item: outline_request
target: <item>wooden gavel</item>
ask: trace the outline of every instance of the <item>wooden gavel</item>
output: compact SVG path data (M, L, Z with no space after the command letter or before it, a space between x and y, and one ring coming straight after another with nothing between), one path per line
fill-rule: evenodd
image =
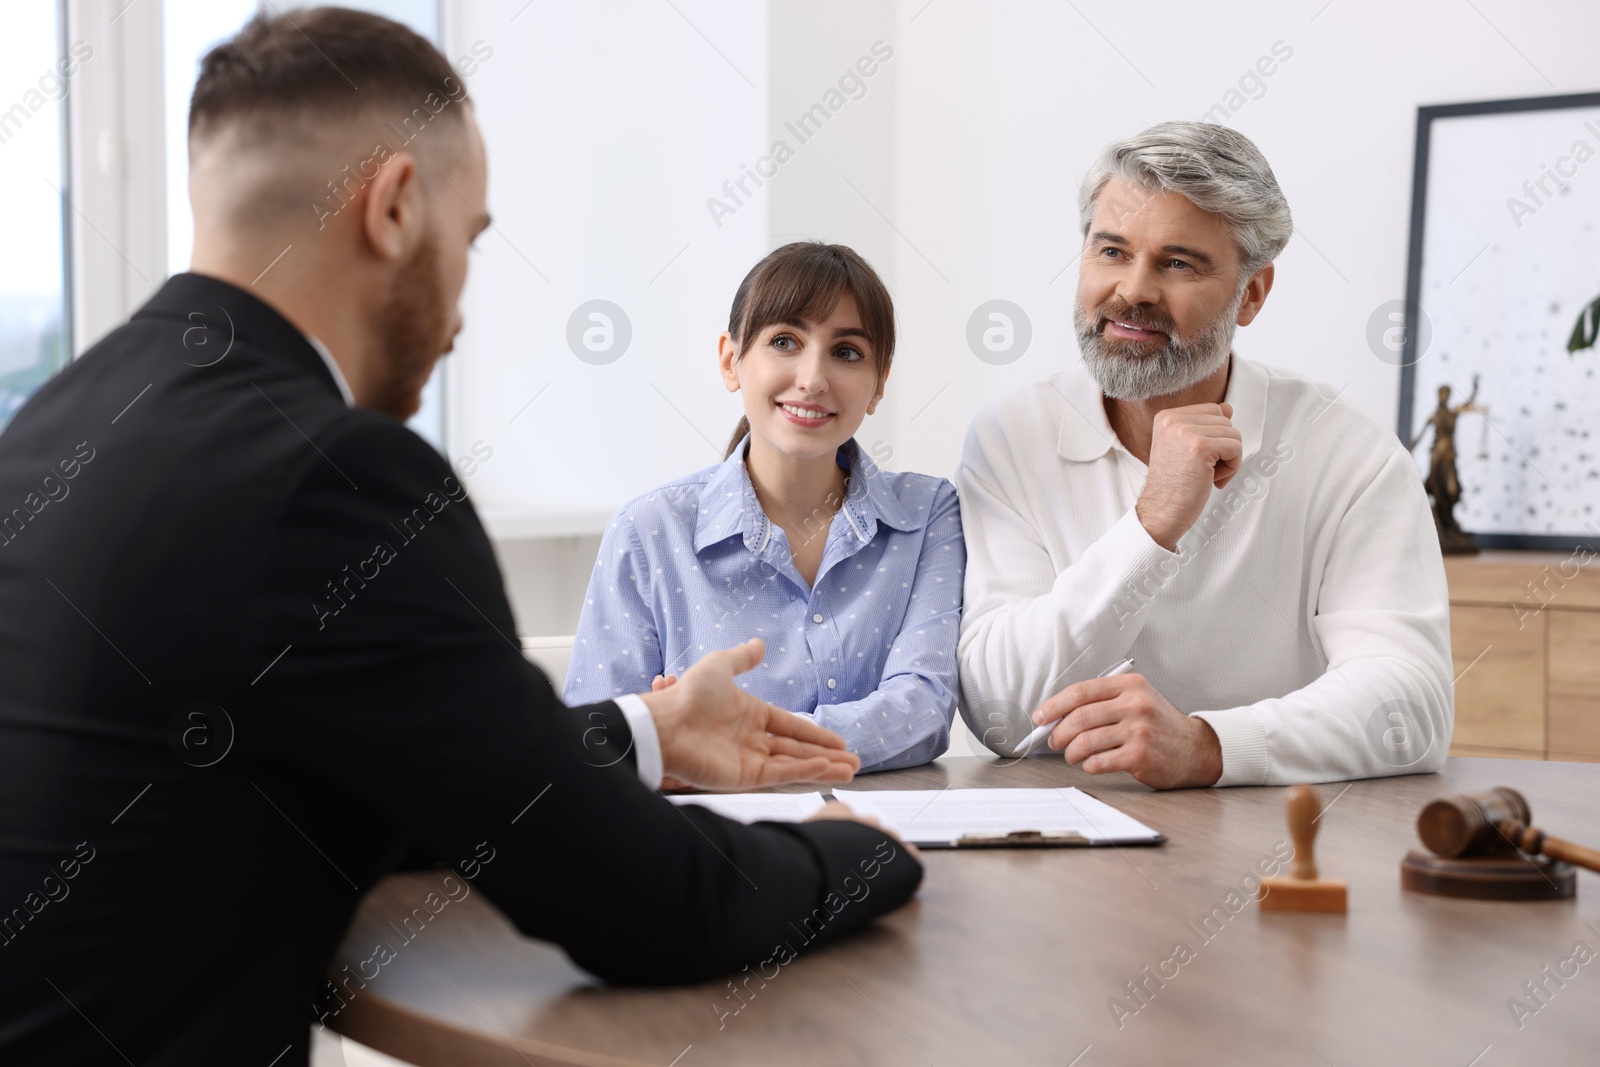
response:
M1448 857L1484 855L1517 850L1529 854L1540 854L1600 873L1600 851L1548 836L1542 831L1529 825L1530 810L1524 796L1509 787L1498 787L1487 792L1436 800L1425 806L1418 819L1418 833L1423 843L1436 854Z

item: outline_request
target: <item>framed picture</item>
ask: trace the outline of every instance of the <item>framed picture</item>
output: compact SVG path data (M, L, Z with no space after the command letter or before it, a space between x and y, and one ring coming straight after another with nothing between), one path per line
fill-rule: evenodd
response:
M1434 428L1427 423L1444 407L1455 412L1456 461L1462 491L1455 518L1484 547L1571 549L1582 543L1600 548L1600 347L1568 353L1578 319L1600 293L1600 93L1422 107L1418 114L1405 303L1378 310L1373 319L1374 351L1383 343L1402 368L1398 431L1408 445L1422 429L1418 461L1426 465Z

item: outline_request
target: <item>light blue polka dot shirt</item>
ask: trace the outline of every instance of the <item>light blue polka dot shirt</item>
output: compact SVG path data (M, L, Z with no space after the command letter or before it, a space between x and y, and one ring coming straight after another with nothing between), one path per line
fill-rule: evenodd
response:
M957 496L951 482L926 475L884 472L852 440L839 449L839 465L851 473L845 503L824 529L819 518L813 535L827 538L814 586L796 571L785 532L766 518L749 479L743 442L728 460L638 497L619 510L606 530L582 611L563 695L574 706L647 690L657 674L680 674L707 653L759 636L767 644L764 662L736 680L750 692L780 707L812 716L819 724L840 734L868 771L920 765L945 752L957 700L956 659L965 559Z

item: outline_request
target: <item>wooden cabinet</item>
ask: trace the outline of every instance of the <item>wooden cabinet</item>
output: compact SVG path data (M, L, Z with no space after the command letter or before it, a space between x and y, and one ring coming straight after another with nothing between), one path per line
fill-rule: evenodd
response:
M1452 603L1451 630L1456 690L1456 712L1451 754L1462 755L1544 758L1546 750L1545 618L1538 616L1521 624L1505 606Z
M1549 659L1548 664L1548 759L1600 761L1600 610L1586 611L1551 612L1548 624Z
M1456 674L1456 708L1452 755L1600 761L1600 563L1591 551L1581 549L1574 553L1487 552L1475 557L1446 557L1446 568L1450 591L1452 649Z

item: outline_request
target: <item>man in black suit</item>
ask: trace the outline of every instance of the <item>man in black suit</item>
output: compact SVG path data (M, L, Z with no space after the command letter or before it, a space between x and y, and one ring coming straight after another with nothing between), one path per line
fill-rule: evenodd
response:
M910 898L922 874L914 852L852 817L746 827L654 794L664 773L700 785L737 789L792 780L847 781L859 764L835 735L740 692L733 677L760 662L759 642L711 655L664 691L570 711L521 653L491 545L449 464L404 426L436 359L452 346L470 242L485 226L486 159L470 105L445 60L421 38L379 17L325 8L258 20L205 58L191 107L194 272L173 277L142 310L41 389L0 438L0 1063L303 1064L310 1023L326 1022L379 973L329 984L324 971L363 891L411 855L454 866L529 935L560 943L578 964L610 982L696 981L852 931Z

